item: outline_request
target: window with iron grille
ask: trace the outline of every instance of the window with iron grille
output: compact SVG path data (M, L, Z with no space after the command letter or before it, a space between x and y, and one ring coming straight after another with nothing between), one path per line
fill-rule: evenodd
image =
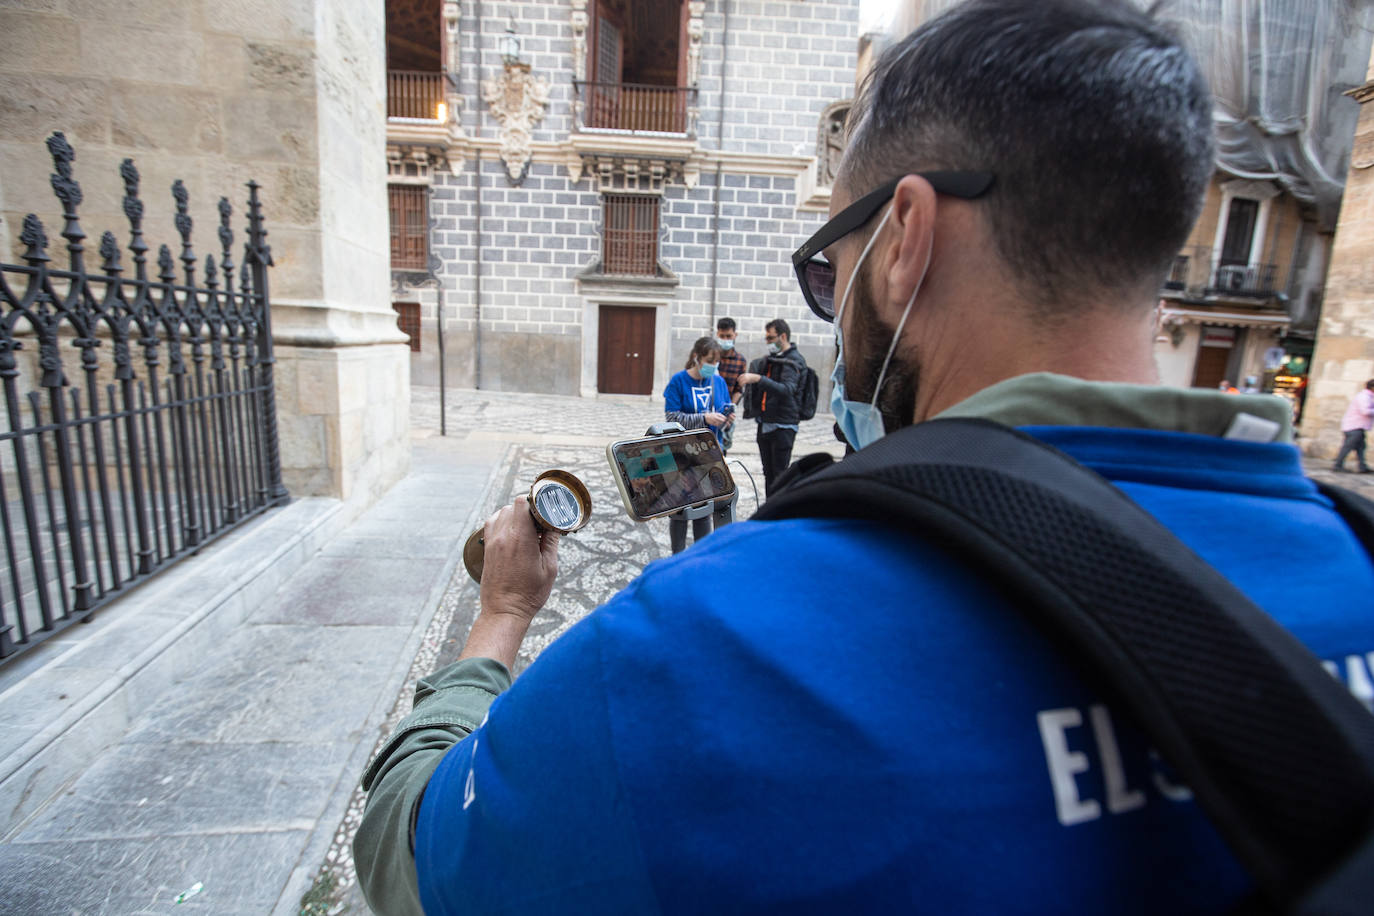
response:
M397 314L397 327L409 337L409 345L412 352L421 352L420 305L416 303L391 303Z
M427 266L427 187L420 185L388 185L391 241L391 265L393 269L412 270L424 270Z
M659 198L654 196L616 194L603 196L603 228L602 273L647 276L657 276L659 221Z

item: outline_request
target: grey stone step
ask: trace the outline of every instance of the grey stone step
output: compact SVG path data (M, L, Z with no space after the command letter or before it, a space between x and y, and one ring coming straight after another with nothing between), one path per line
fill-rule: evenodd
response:
M69 628L0 669L0 837L9 837L125 734L133 722L175 683L183 679L255 609L322 549L350 520L349 506L335 499L303 499L273 511L227 535L94 614L90 622Z

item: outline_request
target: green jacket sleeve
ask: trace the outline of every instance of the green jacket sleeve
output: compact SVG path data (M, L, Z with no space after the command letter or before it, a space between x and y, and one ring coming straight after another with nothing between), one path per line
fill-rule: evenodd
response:
M510 686L512 678L504 665L489 658L462 659L417 682L414 707L365 771L361 784L368 794L365 812L352 845L360 887L373 910L382 916L422 914L413 854L414 827L424 789L446 752L480 725L495 697Z

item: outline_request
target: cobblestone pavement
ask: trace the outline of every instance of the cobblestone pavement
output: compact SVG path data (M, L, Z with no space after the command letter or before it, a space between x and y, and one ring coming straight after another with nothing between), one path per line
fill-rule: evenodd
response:
M505 448L482 502L481 518L523 493L541 471L553 468L567 469L585 481L594 501L592 519L584 529L561 540L560 573L548 604L534 623L517 659L517 674L565 630L626 585L649 563L670 553L666 521L637 524L626 515L613 482L604 446L615 439L636 437L662 416L662 407L648 398L583 398L451 389L447 394L447 436L444 445L459 450L474 443L501 443ZM477 610L477 588L460 565L450 582L383 733L387 734L409 709L414 680L456 659ZM369 913L356 884L350 845L366 799L357 791L320 875L318 908L302 910L305 915ZM741 494L737 514L746 518L756 508L750 473L762 496L763 477L750 421L741 421L748 434L739 438L729 454L730 466ZM439 436L439 391L433 387L412 390L412 426L415 436L434 444ZM832 434L828 413L801 425L794 456L822 450L838 455L844 451ZM1374 475L1331 473L1329 462L1314 459L1304 462L1311 476L1374 495Z

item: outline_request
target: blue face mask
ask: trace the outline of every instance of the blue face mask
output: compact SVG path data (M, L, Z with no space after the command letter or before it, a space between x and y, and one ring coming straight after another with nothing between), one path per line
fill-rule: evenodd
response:
M702 377L708 379L716 375L717 369L717 364L701 363L698 368Z
M882 415L876 404L891 358L929 266L930 252L928 251L921 278L913 291L895 331L874 387L872 401L867 404L846 399L844 390L845 370L841 322L849 296L864 260L883 229L892 212L890 206L868 241L849 276L834 322L837 350L836 363L831 375L832 389L830 407L842 434L855 449L862 449L883 437L886 433Z
M734 339L727 340L718 338L717 343L722 350L728 351L734 349Z

